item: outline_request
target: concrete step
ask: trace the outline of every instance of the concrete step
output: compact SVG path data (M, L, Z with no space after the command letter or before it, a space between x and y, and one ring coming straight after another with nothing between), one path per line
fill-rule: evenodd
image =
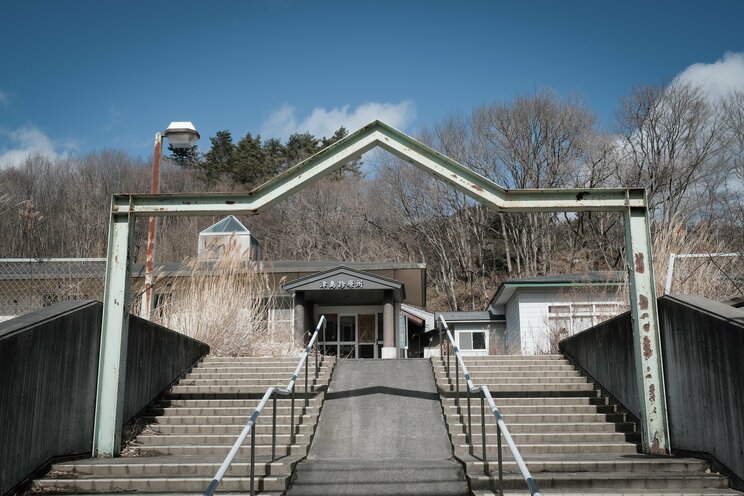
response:
M287 373L283 372L258 372L254 369L246 369L245 371L227 372L221 371L217 372L207 371L200 371L198 369L186 375L184 379L193 380L223 380L258 379L266 380L272 383L287 383L292 377L293 371ZM324 369L317 374L311 369L308 375L309 380L315 379L327 382L330 376L329 372ZM303 383L305 378L304 368L298 376Z
M122 477L118 478L104 478L88 479L84 478L68 479L40 479L33 482L32 491L49 493L53 491L66 492L139 492L146 493L157 492L178 493L185 492L196 493L203 492L211 481L211 477L163 477L141 478ZM255 478L255 486L257 490L262 491L281 492L285 490L288 477L265 476ZM225 477L219 487L224 491L248 491L250 487L250 479L246 477Z
M520 423L506 424L511 434L526 433L583 433L587 434L596 433L625 433L633 431L633 424L629 423L616 424L607 422L591 422L587 423L552 423L532 424ZM449 423L450 432L463 433L467 431L467 423L459 423ZM480 417L474 415L471 423L472 433L480 435L481 427ZM487 435L496 435L496 423L487 424L485 428Z
M187 398L196 399L217 396L241 397L241 395L252 395L263 396L266 390L269 385L261 385L239 386L222 385L214 386L209 385L197 386L184 386L176 385L166 394L165 398ZM327 390L327 384L319 385L314 388L314 394ZM304 395L304 390L298 385L296 392L298 398Z
M544 361L561 361L567 363L569 362L561 355L558 354L554 355L499 355L477 356L467 356L463 358L467 366L472 363L488 363L508 361L508 362L531 361L535 361L539 362ZM446 351L444 357L438 357L433 360L438 360L442 358L446 360ZM450 355L454 358L454 355Z
M503 415L505 421L508 426L519 423L532 424L576 423L607 422L624 422L624 414L616 413L614 414L517 414ZM495 419L492 415L488 415L487 425L495 425ZM448 415L448 419L452 417L453 412Z
M528 382L500 380L491 382L485 382L473 381L477 385L487 385L491 393L498 392L505 392L509 391L516 392L558 392L583 391L595 393L593 385L585 381L579 381L572 379L567 382L554 382L552 378L541 381ZM455 391L455 384L440 383L439 387L445 391ZM467 386L465 382L461 380L460 385L460 390L462 394L467 393Z
M237 416L244 415L248 418L256 408L244 407L197 407L193 408L185 407L169 407L167 408L154 408L147 413L152 416L223 416L227 415L232 416ZM318 406L313 406L304 407L304 399L296 400L294 409L295 415L302 413L312 414L318 412ZM292 411L291 405L288 404L276 407L277 415L289 415ZM270 401L261 412L261 417L271 416L274 411ZM312 404L317 405L317 403Z
M231 446L235 441L238 435L228 434L212 434L168 435L145 434L137 436L136 444L146 449L151 445L166 446L204 446L202 445L211 446L218 445ZM255 440L257 444L271 445L272 440L271 434L257 434L255 436ZM304 433L297 433L295 436L295 442L300 445L309 444L311 440L310 436ZM290 440L290 433L276 434L276 445L288 444Z
M636 454L640 451L637 445L625 442L597 443L593 442L575 443L521 443L516 441L517 448L524 457L531 455L558 454ZM465 443L455 445L455 454L481 456L481 447L477 440L473 446ZM487 457L494 460L498 453L495 436L491 436L487 441L486 449ZM502 443L502 456L506 457L509 450L506 443Z
M559 362L531 363L521 364L517 363L503 362L505 363L483 364L470 364L466 363L466 367L470 373L481 371L493 371L506 373L510 372L546 372L575 371L575 368L567 362L563 363ZM447 366L444 363L434 362L433 367L436 374L441 374L446 373ZM450 363L450 373L454 375L454 361Z
M562 397L558 396L530 396L528 397L500 397L496 403L499 408L510 406L566 406L589 405L603 405L607 404L606 398L583 396L566 396ZM455 397L444 397L440 399L444 405L454 405L455 401ZM461 396L460 403L464 401L465 396ZM479 401L477 397L473 397L473 401Z
M274 379L259 378L248 376L242 378L210 379L202 379L187 377L180 380L178 386L210 386L214 387L225 386L261 386L265 391L268 387L275 386L286 387L288 380L287 378L278 376ZM328 381L324 379L318 380L311 377L308 380L308 386L322 384L326 385ZM298 380L295 387L298 393L304 392L304 380Z
M536 455L526 456L525 460L531 473L535 474L543 472L602 472L647 473L705 473L708 468L706 461L690 458L666 457L651 457L643 455L610 455L596 454L590 457L584 457L568 454L566 455ZM468 474L484 473L485 466L491 474L498 474L498 466L497 459L490 459L486 465L477 457L466 455L458 456L466 465ZM511 455L505 454L503 458L503 472L518 473L518 468Z
M556 370L536 370L532 366L521 370L478 369L475 370L467 369L472 377L481 379L490 378L506 377L513 378L536 378L545 379L547 375L552 378L563 377L570 377L577 378L582 377L581 374L570 366ZM454 382L455 378L455 372L453 368L448 376L445 369L441 368L435 368L435 377L439 380L445 380L449 379ZM461 369L459 373L461 379L464 377Z
M239 416L168 416L146 417L144 419L146 423L162 425L168 424L173 425L231 425L240 424L245 425L250 415L241 415ZM308 423L315 424L317 421L318 413L313 414L295 415L295 423ZM259 417L257 425L270 425L272 421L271 415L265 416L263 414ZM291 415L277 415L277 423L282 424L289 424L291 420Z
M534 414L583 414L606 413L616 413L616 407L609 405L502 405L500 400L497 404L497 406L503 415ZM457 407L453 398L448 398L444 404L447 414L456 414ZM471 411L480 410L480 398L471 398ZM462 414L467 414L467 398L461 398L459 407Z
M231 408L244 408L251 412L257 406L261 399L187 399L176 398L168 400L162 400L158 402L156 408L176 407L189 408L199 408L203 407L212 408L228 407ZM279 397L276 402L279 408L289 408L292 400L288 397ZM322 395L309 398L310 407L315 407L319 406L322 400ZM265 408L271 408L273 402L269 401ZM296 408L298 403L304 404L304 397L301 403L296 398Z
M109 478L132 477L144 478L156 476L201 477L213 478L224 459L212 456L207 460L203 457L156 457L136 459L132 458L94 459L75 462L57 463L52 466L52 474L46 478ZM259 476L271 475L276 476L290 476L293 468L301 458L297 456L289 456L272 461L268 458L257 460L254 466L255 474ZM250 458L237 457L231 465L227 473L228 477L244 477L250 475Z
M474 384L479 385L485 384L491 386L491 385L514 384L549 384L553 385L562 384L587 384L588 382L585 378L578 376L536 376L530 377L514 376L503 374L501 375L497 374L486 376L480 376L472 373L472 380ZM457 379L453 376L448 379L439 378L439 385L450 385L454 386ZM466 390L464 386L465 381L462 375L459 377L461 389Z
M728 489L728 483L727 479L716 474L695 473L691 474L667 474L653 473L645 474L618 472L583 473L542 472L533 475L540 490L552 495L552 489L570 489L574 491L578 489L620 489L653 490ZM498 488L498 473L486 475L480 474L469 474L468 478L472 489L487 489L494 490ZM525 483L520 474L512 473L504 473L504 489L521 489L525 487Z
M519 432L510 430L514 442L518 445L525 444L559 444L590 443L621 443L626 441L626 434L613 432ZM450 436L454 444L464 444L468 441L465 433L455 433ZM495 442L498 433L495 429L490 431L487 429L486 434L487 442ZM480 435L478 436L473 436L473 441L477 446L480 442Z
M268 356L264 357L245 357L241 356L237 357L232 357L211 355L211 354L204 357L201 363L220 362L237 362L260 363L267 363L271 362L282 363L297 363L302 355L298 352L296 356L280 357L272 357Z
M244 424L236 424L214 425L207 424L203 425L167 425L154 425L150 426L151 430L160 435L213 435L217 434L226 435L232 435L236 439L244 427ZM271 421L263 424L259 424L254 427L257 435L262 434L272 434L272 428ZM309 434L314 430L315 424L295 424L295 433ZM291 432L289 424L276 424L276 430L277 434L288 434Z
M218 445L135 445L130 449L131 454L126 456L135 458L157 456L203 456L218 455L224 458L230 450L235 439L234 438L230 444ZM307 454L308 446L305 444L283 445L277 444L275 450L277 456L281 456L294 455L303 456ZM271 444L257 444L255 450L256 450L257 460L259 456L266 457L271 455ZM249 442L244 445L240 451L241 455L250 458L250 446Z

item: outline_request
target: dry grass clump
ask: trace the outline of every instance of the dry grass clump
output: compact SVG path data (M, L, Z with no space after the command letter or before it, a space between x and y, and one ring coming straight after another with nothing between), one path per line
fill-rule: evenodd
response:
M190 272L187 276L177 277L164 297L164 303L158 310L160 324L211 345L211 354L221 356L294 356L299 354L301 345L295 341L292 330L269 324L269 311L276 307L277 294L266 273L262 272L256 263L236 254L229 253L218 260L191 259L186 265Z
M735 297L744 296L744 253L739 253L738 257L726 257L705 256L697 258L675 258L672 283L670 294L698 295L717 301L725 301ZM692 228L688 227L676 216L672 221L656 229L653 235L654 266L657 296L663 295L669 267L670 254L711 254L729 252L733 250L717 239L715 233L705 224L699 224Z

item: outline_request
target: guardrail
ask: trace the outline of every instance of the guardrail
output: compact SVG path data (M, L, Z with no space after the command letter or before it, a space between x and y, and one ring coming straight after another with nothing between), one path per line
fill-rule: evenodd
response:
M314 332L300 359L299 363L286 388L269 387L266 391L258 405L254 410L230 451L204 493L204 496L212 496L245 441L246 437L250 434L250 448L251 452L250 461L250 495L255 496L254 484L255 478L255 426L259 416L270 399L272 400L272 437L271 462L276 460L276 405L277 395L290 396L291 400L290 431L290 445L294 444L296 435L294 426L295 410L295 385L303 366L305 367L304 401L305 408L309 405L308 387L309 365L307 358L316 343L320 329L325 329L326 323L325 315L321 317ZM315 379L319 374L318 349L315 345Z
M499 494L503 496L502 434L525 482L533 496L542 496L537 485L512 438L500 412L494 401L489 389L486 385L480 386L474 385L465 365L463 358L448 327L445 319L440 315L437 320L441 322L440 333L440 355L444 358L444 342L442 338L443 330L451 346L446 346L446 373L449 380L450 376L451 360L450 347L454 350L456 360L455 375L455 404L459 415L460 413L459 369L462 368L463 374L467 387L467 424L466 441L472 445L472 431L471 398L473 394L478 394L480 398L481 424L482 459L484 471L488 473L488 466L486 446L485 411L485 402L487 402L497 422L497 442L499 486Z

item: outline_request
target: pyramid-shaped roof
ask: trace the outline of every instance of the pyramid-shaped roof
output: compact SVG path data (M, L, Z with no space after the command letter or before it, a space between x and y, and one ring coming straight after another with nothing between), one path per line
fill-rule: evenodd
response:
M235 233L251 233L234 215L229 215L211 226L203 230L200 234L212 234Z

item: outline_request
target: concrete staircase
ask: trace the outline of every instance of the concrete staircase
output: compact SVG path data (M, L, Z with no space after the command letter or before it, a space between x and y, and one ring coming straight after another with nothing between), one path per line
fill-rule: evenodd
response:
M476 385L488 385L509 429L541 491L547 494L636 494L719 495L742 494L728 489L728 478L712 472L706 462L692 458L656 457L640 454L640 436L633 423L595 389L569 362L559 355L541 356L506 356L466 357L465 363ZM455 404L454 356L448 379L443 359L433 359L434 370L455 455L465 466L472 493L480 496L498 493L497 437L496 423L486 404L486 463L482 462L480 398L472 398L472 444L467 437L467 409L465 382L460 372L460 407ZM503 443L504 491L513 494L530 494L504 441Z
M145 427L116 459L91 459L55 464L44 478L34 481L31 491L39 493L112 493L131 492L154 493L203 493L261 397L269 386L285 387L296 367L299 358L223 358L207 356L156 403L144 418ZM308 407L304 408L304 370L297 382L295 406L295 442L291 443L290 423L291 405L289 398L277 399L277 460L271 462L271 440L272 406L270 401L256 424L256 487L261 494L283 494L296 464L305 457L314 433L323 400L335 361L327 356L321 364L318 379L314 378L314 360L310 356L309 380L312 390ZM219 487L218 493L245 492L249 491L250 457L249 438Z

